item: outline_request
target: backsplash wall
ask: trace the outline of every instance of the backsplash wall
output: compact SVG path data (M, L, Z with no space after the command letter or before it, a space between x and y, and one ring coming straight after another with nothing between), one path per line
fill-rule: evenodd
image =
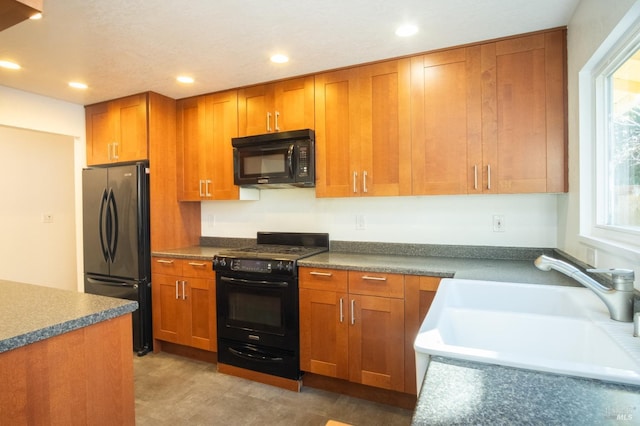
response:
M327 232L332 240L416 243L425 244L441 244L555 248L557 244L557 203L562 194L494 195L344 198L315 198L315 189L278 189L274 190L260 190L260 201L202 201L201 219L202 223L202 237L221 237L254 238L257 231ZM502 215L504 219L504 232L493 232L493 215ZM364 229L358 229L358 215L364 219Z

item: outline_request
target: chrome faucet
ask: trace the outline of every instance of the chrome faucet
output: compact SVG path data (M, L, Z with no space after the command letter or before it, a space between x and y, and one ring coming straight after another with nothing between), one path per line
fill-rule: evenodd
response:
M534 261L535 266L542 271L548 271L554 269L574 279L586 287L592 290L606 305L609 311L611 319L624 322L633 322L634 275L634 271L629 269L587 269L587 272L602 273L608 273L612 275L612 279L613 287L604 286L573 266L563 261L549 257L545 255L542 255Z

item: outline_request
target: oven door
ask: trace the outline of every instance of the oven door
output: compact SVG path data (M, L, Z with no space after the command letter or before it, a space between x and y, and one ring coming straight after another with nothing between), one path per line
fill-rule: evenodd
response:
M298 351L299 341L298 329L299 325L298 302L298 291L295 279L287 278L280 279L269 276L266 280L261 274L251 274L218 272L216 284L218 337L222 339L228 339L251 344Z

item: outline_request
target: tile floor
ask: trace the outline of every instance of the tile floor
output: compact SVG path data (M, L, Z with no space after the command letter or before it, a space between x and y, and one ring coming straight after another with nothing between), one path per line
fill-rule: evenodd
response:
M134 358L136 425L258 425L262 426L277 425L295 426L299 425L322 426L331 419L354 425L410 425L412 411L307 387L298 393L227 375L217 373L215 365L161 352Z

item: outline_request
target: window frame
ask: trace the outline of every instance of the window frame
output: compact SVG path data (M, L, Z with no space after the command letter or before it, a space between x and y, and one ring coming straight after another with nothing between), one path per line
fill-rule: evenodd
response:
M581 122L590 124L580 126L580 230L579 241L590 247L602 249L615 255L640 262L640 230L630 229L626 227L605 224L603 219L606 213L606 188L608 176L608 169L606 152L610 138L609 108L611 100L611 88L608 82L611 75L640 48L640 8L634 7L612 32L579 73L578 82L580 96L579 107L579 117Z

